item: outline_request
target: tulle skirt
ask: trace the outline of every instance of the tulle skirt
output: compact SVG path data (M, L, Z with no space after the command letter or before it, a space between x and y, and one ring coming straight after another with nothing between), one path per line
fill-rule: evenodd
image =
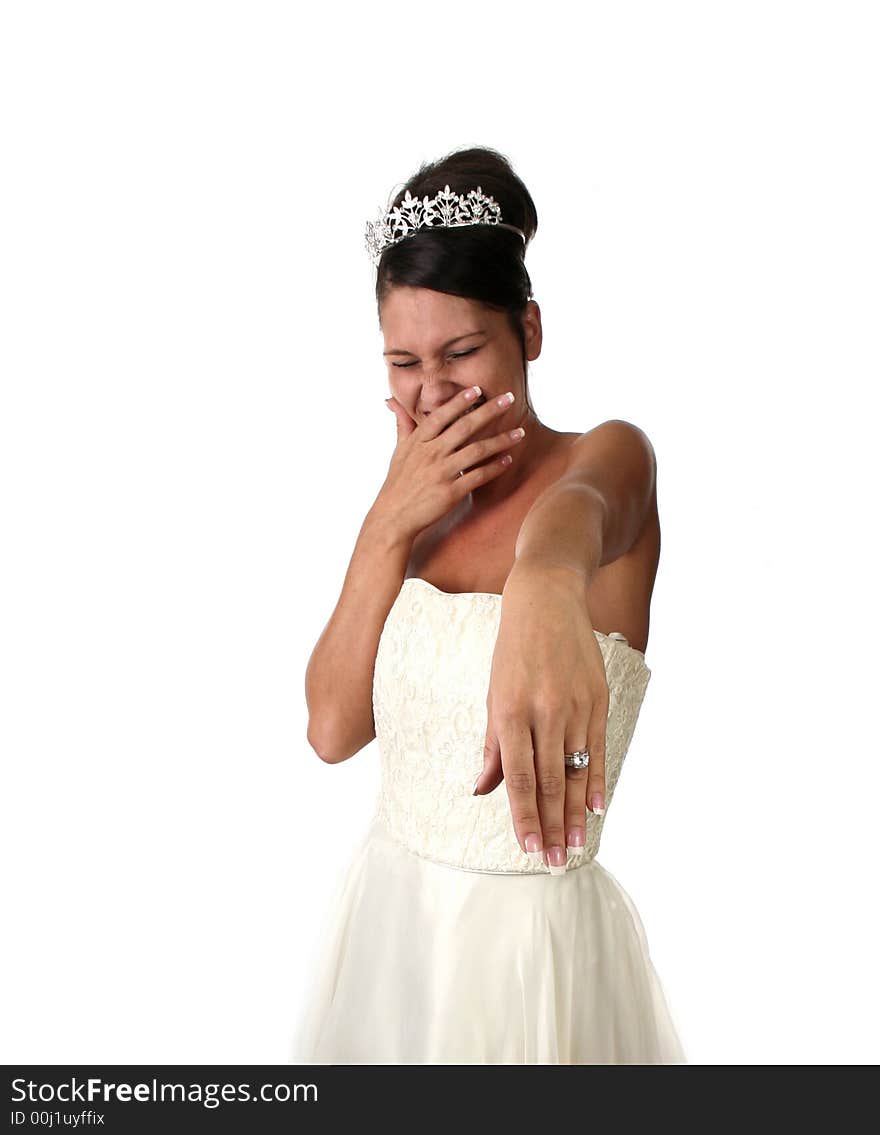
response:
M684 1064L686 1060L660 981L651 962L645 931L634 904L614 877L595 859L562 875L480 873L446 866L418 856L394 841L377 820L373 822L343 880L323 931L304 1010L296 1026L289 1063L304 1064Z

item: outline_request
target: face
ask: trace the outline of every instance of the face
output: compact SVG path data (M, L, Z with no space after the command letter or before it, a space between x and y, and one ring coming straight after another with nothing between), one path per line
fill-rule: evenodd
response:
M525 383L520 344L505 314L493 311L473 301L423 288L396 286L386 295L381 308L381 326L392 394L418 425L433 411L470 386L480 385L483 396L476 405L512 389L516 397L510 408L489 427L492 433L517 425L526 417ZM530 360L539 356L541 341L540 313L537 304L530 300L523 322L526 339L526 357Z

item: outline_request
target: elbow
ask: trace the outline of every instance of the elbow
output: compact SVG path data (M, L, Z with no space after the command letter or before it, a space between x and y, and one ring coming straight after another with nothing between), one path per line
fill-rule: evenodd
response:
M308 743L320 759L326 764L335 765L351 758L373 739L374 733L371 729L369 736L357 735L338 727L321 729L310 721L307 731Z
M332 739L314 730L310 724L307 733L307 741L313 750L324 763L333 765L345 760L350 755L343 752L333 744Z
M311 659L306 672L306 704L308 713L307 742L321 760L328 764L335 764L345 759L347 754L342 753L339 741L339 729L334 727L336 716L332 708L321 702L310 681L312 663Z

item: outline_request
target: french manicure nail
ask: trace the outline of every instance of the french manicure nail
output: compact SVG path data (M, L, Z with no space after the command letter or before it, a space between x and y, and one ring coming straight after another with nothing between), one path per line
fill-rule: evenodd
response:
M541 840L539 836L535 834L529 834L525 840L525 845L527 854L532 863L543 865L543 852L541 848Z
M554 845L547 850L547 857L550 873L556 875L565 873L566 869L566 856L562 846Z
M592 798L592 810L595 815L604 815L604 803L602 795L599 793L595 793Z
M483 773L479 773L475 779L473 786L472 795L477 795L477 786L481 778L482 774Z
M582 829L570 829L567 838L567 850L570 855L577 855L583 853L585 840L585 833Z

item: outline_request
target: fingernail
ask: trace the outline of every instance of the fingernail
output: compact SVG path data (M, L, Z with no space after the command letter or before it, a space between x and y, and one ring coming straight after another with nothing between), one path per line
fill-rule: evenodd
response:
M472 795L477 795L477 786L481 778L482 774L483 773L479 773L475 779L473 786Z
M541 847L541 840L539 836L535 834L529 834L525 840L526 851L529 858L533 863L543 865L544 861L543 854Z
M604 815L604 801L601 793L594 793L591 799L591 808L594 814L600 815Z
M585 832L581 829L574 828L569 831L567 838L567 850L569 854L576 855L582 853L584 849L585 839Z
M558 845L554 845L547 850L547 857L550 873L556 875L565 873L566 869L566 855L562 847Z

